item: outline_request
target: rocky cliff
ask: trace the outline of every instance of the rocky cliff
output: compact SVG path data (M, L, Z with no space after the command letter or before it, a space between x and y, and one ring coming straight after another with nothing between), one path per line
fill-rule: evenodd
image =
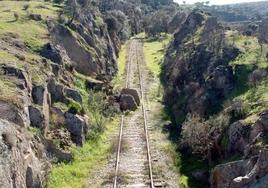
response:
M133 35L143 31L144 27L143 21L146 15L154 11L159 7L173 3L164 1L159 4L157 1L147 2L125 1L75 1L70 0L65 2L58 1L52 2L35 1L25 2L18 2L10 1L0 2L1 19L0 24L0 94L0 145L1 149L0 164L0 187L45 187L46 178L52 162L67 162L73 160L69 149L74 146L83 146L88 137L104 129L101 121L103 118L119 111L118 97L114 96L113 88L109 85L118 70L116 60L122 43Z
M216 111L224 98L232 91L234 84L234 77L233 72L230 66L227 63L238 55L238 51L234 49L226 47L224 44L224 30L217 22L216 18L210 16L203 12L197 11L193 11L174 35L174 40L168 48L163 65L162 78L165 89L165 94L164 98L165 102L170 108L177 123L182 123L184 120L187 114L195 114L201 117L207 117Z
M234 96L243 83L240 78L247 77L245 72L238 71L238 67L231 63L244 54L234 45L230 45L229 39L226 38L226 31L217 21L214 17L199 10L194 10L178 28L173 40L168 47L162 68L162 82L164 86L164 101L167 107L167 111L173 121L173 126L178 126L180 131L177 135L179 138L179 148L186 161L199 156L204 166L197 163L200 167L187 172L189 176L196 180L204 186L217 187L252 187L257 186L264 187L268 186L266 164L267 166L266 151L267 145L266 136L267 132L265 127L267 126L266 117L267 106L254 112L247 112L245 105L242 101L236 100L232 100ZM248 120L253 116L259 117L249 123ZM249 78L245 78L246 83ZM212 167L211 171L207 170ZM210 179L208 175L210 172Z
M16 2L0 2L2 9L7 9L0 22L1 31L0 36L0 94L0 146L1 150L0 163L0 187L41 187L45 186L47 175L53 161L71 161L72 157L69 150L73 145L82 146L90 134L96 130L96 121L89 106L95 101L89 101L97 91L103 94L102 101L98 101L98 105L104 104L100 113L96 108L94 112L103 117L108 104L108 96L113 94L109 83L117 72L117 64L116 60L121 43L131 35L123 37L117 31L113 30L114 25L109 20L109 16L101 13L97 5L90 1L87 5L77 4L75 16L71 17L68 3L59 6L50 2L22 2L15 5ZM17 33L16 27L25 29ZM113 105L110 101L109 106L110 112ZM116 22L121 23L120 19L116 18ZM125 20L122 20L123 25Z

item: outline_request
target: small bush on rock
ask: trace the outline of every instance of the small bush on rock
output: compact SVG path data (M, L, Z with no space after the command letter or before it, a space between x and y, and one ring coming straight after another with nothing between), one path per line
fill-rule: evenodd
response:
M81 112L82 110L82 109L81 105L77 102L71 99L70 100L70 101L68 105L69 110L68 111L69 113L76 114Z

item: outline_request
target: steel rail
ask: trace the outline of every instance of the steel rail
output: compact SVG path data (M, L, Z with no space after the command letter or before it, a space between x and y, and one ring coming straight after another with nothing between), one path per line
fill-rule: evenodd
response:
M150 187L153 188L154 188L154 184L152 168L151 154L150 149L149 136L148 132L147 119L147 113L145 107L145 103L144 90L142 80L141 68L140 63L138 58L137 60L138 69L139 77L140 87L141 97L142 103L141 103L143 114L144 124L144 128L146 140L147 154L149 169L150 183ZM137 47L136 46L136 51L137 51ZM135 53L139 54L138 53L138 52ZM144 59L143 60L144 62Z
M143 89L142 78L141 69L138 57L138 52L137 45L135 45L135 54L137 58L136 61L138 68L139 82L141 98L141 105L143 116L144 122L143 120L144 125L145 137L146 141L147 155L148 164L149 168L150 186L152 188L154 188L154 183L153 179L152 166L150 151L149 137L148 133L147 122L147 115L144 103L144 94ZM119 170L120 156L122 143L122 139L124 123L124 115L122 115L121 118L119 135L118 144L117 154L116 159L115 174L114 179L113 188L117 188L118 184L118 174ZM130 62L129 57L130 54L128 54L127 64L126 73L127 74L126 79L126 88L129 88L129 72L131 71L130 67L132 62L132 58ZM132 42L130 45L133 45ZM130 46L129 47L130 50Z

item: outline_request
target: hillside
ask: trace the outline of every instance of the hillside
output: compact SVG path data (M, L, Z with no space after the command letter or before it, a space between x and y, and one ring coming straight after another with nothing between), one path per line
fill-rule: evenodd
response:
M210 11L212 15L217 17L221 20L222 20L226 22L233 22L254 21L260 21L263 17L267 17L268 9L268 1L259 1L261 2L243 3L226 5L216 6L206 7L205 10Z
M242 187L248 185L252 187L267 185L267 174L262 165L266 166L267 144L266 120L267 108L267 58L263 54L261 46L256 36L246 36L235 30L224 31L224 27L220 25L213 16L197 10L192 12L174 35L174 40L168 47L162 68L162 82L164 86L164 101L166 105L166 110L173 122L171 130L179 129L180 135L172 134L179 143L179 148L185 161L185 168L181 170L190 177L204 183L201 187L205 186L209 182L211 187ZM264 177L260 181L254 182L255 177ZM253 163L247 170L243 170L249 163ZM192 187L199 187L193 180ZM255 80L257 73L259 81ZM189 165L193 160L195 164Z

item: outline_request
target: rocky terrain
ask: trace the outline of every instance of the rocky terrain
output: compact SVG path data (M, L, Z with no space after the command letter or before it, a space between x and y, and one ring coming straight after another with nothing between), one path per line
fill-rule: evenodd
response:
M1 89L0 106L1 128L1 187L41 187L45 185L48 171L54 156L60 161L71 161L72 157L68 150L72 145L83 146L87 136L95 130L96 120L89 111L87 89L99 90L108 95L112 95L108 84L102 84L110 81L117 71L116 56L121 43L117 35L108 32L109 27L105 23L102 16L97 7L91 4L85 5L82 10L81 4L78 9L81 9L79 16L76 16L72 22L65 11L65 7L57 9L52 3L36 2L19 2L16 10L11 9L18 2L4 1L1 5L1 37L0 41L1 45L0 53L1 59ZM17 33L15 27L24 28L27 24L29 28ZM57 13L61 15L62 20L58 21Z
M0 58L1 80L0 85L1 151L1 187L42 187L46 185L49 170L54 161L72 161L73 157L69 150L75 146L83 146L87 139L93 135L104 130L103 119L108 118L119 111L119 100L114 93L110 84L117 72L117 59L121 44L133 35L142 31L144 15L154 11L160 6L168 5L173 2L159 4L139 2L104 1L92 1L42 2L36 1L26 2L4 1L0 2L1 19L0 24Z
M149 115L150 126L156 126L158 137L153 139L153 149L158 159L153 162L166 173L162 175L171 186L178 179L182 187L267 187L268 183L267 139L268 135L267 56L267 22L265 9L255 15L266 2L260 3L218 7L199 6L195 7L180 6L171 0L136 1L132 0L72 0L64 1L56 0L52 1L0 1L0 187L68 187L67 181L75 182L74 187L81 187L88 182L89 170L97 168L98 158L104 161L113 151L106 144L112 140L104 138L116 132L119 116L122 111L140 111L140 100L133 90L122 90L126 72L125 62L119 62L125 49L125 57L132 58L127 41L134 35L141 41L138 52L142 55L142 45L152 44L149 49L143 49L152 52L151 56L145 57L147 67L143 70L151 81L145 80L146 84L151 87L156 83L157 91L146 89L146 95L151 92L149 99L157 93L157 97L146 102L165 106L165 112L148 107L156 117ZM160 151L156 141L166 143L165 134L170 134L169 138L174 148L165 148ZM134 116L128 127L129 133L138 121L139 115ZM169 44L161 43L165 34L171 40ZM249 8L253 11L249 16L245 14ZM233 21L242 23L238 25L228 24ZM132 81L137 81L137 75L133 75ZM244 24L245 19L255 22ZM166 174L170 174L176 178L169 178ZM238 15L229 14L234 10ZM70 164L77 165L71 169ZM135 142L129 138L136 148ZM180 173L178 178L175 170ZM157 45L163 45L158 50ZM125 167L129 163L125 160ZM61 180L66 183L60 185Z
M174 39L168 47L162 69L162 82L164 86L164 101L167 107L167 112L173 120L173 127L177 126L181 135L180 136L171 134L179 139L179 149L186 159L185 163L189 162L191 157L201 157L200 159L205 166L198 165L187 172L191 177L201 183L208 184L212 187L266 187L268 182L266 177L267 173L266 167L267 161L265 156L267 151L267 134L265 121L267 106L266 100L262 101L263 106L257 108L251 105L260 102L261 98L252 99L250 102L241 98L248 89L248 85L254 73L262 70L258 67L262 61L268 62L261 57L248 73L242 72L244 66L250 66L249 60L243 60L240 63L241 58L252 50L245 51L236 42L232 44L228 35L222 26L218 23L216 18L199 10L192 12L180 26L174 35ZM261 77L259 84L267 76ZM263 76L267 74L264 68ZM256 88L254 92L258 92L258 88ZM170 128L171 132L176 129ZM258 44L258 50L260 50L260 45ZM245 65L248 61L249 65Z

